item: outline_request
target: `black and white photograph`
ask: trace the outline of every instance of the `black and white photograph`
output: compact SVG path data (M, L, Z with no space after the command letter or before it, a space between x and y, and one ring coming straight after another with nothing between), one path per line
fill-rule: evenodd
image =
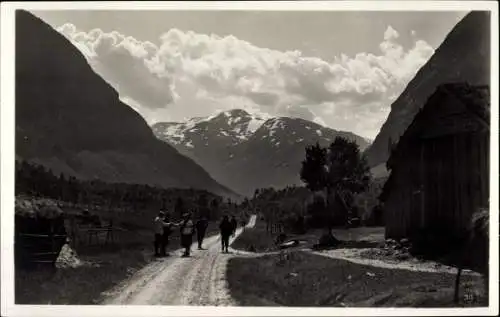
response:
M433 1L117 2L2 2L1 99L1 154L2 316L323 315L498 315L498 4L494 1Z

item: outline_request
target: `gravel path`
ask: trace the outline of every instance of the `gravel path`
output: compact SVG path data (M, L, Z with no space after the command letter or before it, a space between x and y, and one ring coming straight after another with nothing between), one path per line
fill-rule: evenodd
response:
M227 261L231 257L243 254L234 251L228 254L221 253L220 235L204 239L204 246L206 250L196 250L194 244L191 258L180 258L181 249L172 252L170 257L159 259L143 268L130 278L111 290L103 294L105 298L102 303L106 305L161 305L232 306L236 304L231 297L227 289L226 272ZM253 215L246 227L251 229L255 224L256 216ZM236 236L231 239L230 244L244 230L241 228L236 231Z
M456 274L458 269L448 266L432 261L420 261L414 258L411 258L407 260L399 261L393 261L386 259L372 259L364 257L362 253L372 249L364 248L366 249L339 249L320 251L310 251L311 253L331 258L349 261L357 264L368 265L376 267L392 269L402 269L417 272L434 272ZM469 270L463 270L462 274L471 275L481 275Z

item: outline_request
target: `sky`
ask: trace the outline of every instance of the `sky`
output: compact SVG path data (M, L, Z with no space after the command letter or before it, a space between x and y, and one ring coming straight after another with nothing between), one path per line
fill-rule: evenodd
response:
M388 116L391 104L403 90L421 66L429 59L448 33L467 12L328 11L117 11L67 10L63 11L32 11L39 17L63 34L84 54L92 68L117 90L122 100L137 111L151 124L164 121L183 121L192 117L213 115L218 112L238 108L254 114L299 117L339 130L350 131L367 138L373 139Z

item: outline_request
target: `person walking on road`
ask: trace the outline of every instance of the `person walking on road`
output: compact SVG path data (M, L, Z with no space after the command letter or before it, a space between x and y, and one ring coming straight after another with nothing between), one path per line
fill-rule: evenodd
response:
M154 220L154 256L157 257L161 255L160 250L164 250L163 246L163 242L164 222L164 217L165 215L163 211L159 211L158 215Z
M232 226L229 220L228 216L224 216L219 226L221 236L222 248L222 252L224 252L228 253L229 243L229 239L233 231Z
M202 246L208 224L206 217L202 216L200 216L200 217L196 223L197 240L198 244L198 250L203 250L203 248Z
M185 257L189 257L190 255L191 248L192 242L192 238L195 230L195 226L192 220L191 219L191 214L186 212L183 216L183 220L180 226L181 240L181 245L185 250L184 254L181 256Z
M167 256L169 255L166 251L167 246L168 248L169 240L169 236L170 236L172 232L174 227L179 225L170 220L170 213L168 211L164 212L165 216L164 217L163 230L161 255L163 256Z
M233 215L231 220L232 232L232 236L235 237L237 226L238 226L237 221L234 215Z

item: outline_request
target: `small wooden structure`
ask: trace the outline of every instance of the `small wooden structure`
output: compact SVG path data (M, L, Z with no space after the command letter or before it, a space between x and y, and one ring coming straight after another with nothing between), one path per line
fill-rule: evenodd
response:
M66 242L67 236L64 224L64 220L63 211L54 203L49 200L31 200L20 197L16 197L15 222L15 263L16 267L31 268L41 264L45 264L53 267L59 255L61 248Z
M415 237L424 232L429 232L452 239L461 239L470 223L472 214L482 207L489 207L489 189L490 117L489 86L472 86L461 83L451 83L439 86L435 92L416 116L393 150L386 166L392 171L380 197L384 204L384 215L386 227L386 238L398 239Z
M119 237L119 234L124 230L113 225L113 220L112 218L106 221L94 216L84 216L79 214L77 215L66 215L66 227L69 228L68 232L72 247L82 246L105 245L115 243Z

